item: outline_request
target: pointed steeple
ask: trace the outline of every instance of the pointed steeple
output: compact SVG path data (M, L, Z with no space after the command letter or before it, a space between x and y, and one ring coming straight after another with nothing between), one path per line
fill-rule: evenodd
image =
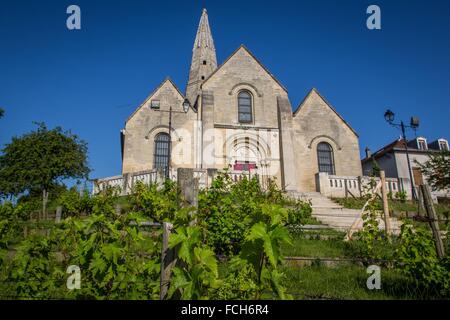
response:
M209 24L207 10L203 9L194 43L193 49L192 60L190 69L189 78L186 90L186 96L193 106L199 94L200 86L211 74L217 67L217 61L214 43L211 31Z

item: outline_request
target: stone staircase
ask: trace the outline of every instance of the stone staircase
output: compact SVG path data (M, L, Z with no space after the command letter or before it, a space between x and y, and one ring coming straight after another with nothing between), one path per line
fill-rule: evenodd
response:
M345 208L328 198L317 192L308 192L304 193L292 193L292 197L306 201L310 201L313 209L312 215L323 224L328 226L333 229L341 231L348 231L361 212L361 209L349 209ZM390 218L391 226L394 234L399 234L401 222L394 218ZM380 228L384 230L384 221L379 217ZM358 230L362 228L362 223L361 221L357 227Z

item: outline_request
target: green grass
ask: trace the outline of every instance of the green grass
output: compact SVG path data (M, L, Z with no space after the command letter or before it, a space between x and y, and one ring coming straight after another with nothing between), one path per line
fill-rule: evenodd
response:
M323 266L313 266L300 268L284 266L282 269L286 277L282 284L287 288L288 293L292 294L294 299L357 299L375 300L392 299L431 299L438 297L435 293L418 288L412 281L406 278L397 271L392 269L381 269L381 290L369 290L366 286L366 282L369 275L364 267L353 265L343 265L331 268Z
M366 256L364 249L365 247L362 242L355 239L349 242L343 241L344 237L342 232L326 230L316 230L294 235L292 238L292 246L287 244L283 244L282 249L283 256L290 256L318 258L354 258L360 260L365 260ZM391 260L395 258L395 251L398 244L398 238L393 238L391 244L375 245L374 249L379 257L384 260ZM324 240L319 240L314 238L322 234L330 236L331 238ZM308 234L311 238L305 238Z
M321 240L305 239L301 237L294 237L292 244L292 246L285 244L282 249L283 254L286 256L318 257L341 257L345 256L345 245L343 241L329 240Z

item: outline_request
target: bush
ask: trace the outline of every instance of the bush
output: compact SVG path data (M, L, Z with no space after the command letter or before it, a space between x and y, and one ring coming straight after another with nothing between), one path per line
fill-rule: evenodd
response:
M216 254L234 255L238 253L247 232L252 222L252 216L257 215L256 211L260 211L260 204L262 197L257 179L250 180L244 179L235 183L234 184L227 172L219 174L213 181L210 189L201 191L199 195L198 216L198 221L203 230L206 243L213 248Z
M295 225L303 225L308 223L311 222L312 218L312 208L310 203L299 200L295 200L293 207L289 208L288 210L288 214L287 218L286 225L290 226Z
M220 282L220 286L218 288L214 288L210 290L210 298L213 300L240 300L251 299L254 297L257 288L255 283L252 278L255 272L251 265L245 265L242 267L240 266L236 268L231 263L228 267L229 269L224 279Z
M1 266L6 257L8 251L13 243L15 243L23 236L21 235L22 229L21 225L23 222L23 205L19 205L15 206L10 202L6 202L0 205L0 264Z
M139 224L146 219L141 215L134 213L118 216L114 210L118 199L117 194L113 189L108 189L91 198L92 212L88 217L80 218L79 214L66 218L58 224L51 223L47 227L46 235L35 234L20 242L17 252L9 263L2 265L2 273L0 277L0 290L7 298L21 298L60 299L64 298L97 299L157 299L159 295L160 255L160 241L153 241L140 230ZM78 265L82 271L81 290L69 291L65 286L67 277L66 268L70 265Z
M399 191L395 193L395 199L403 203L407 202L406 201L407 195L405 191Z
M166 180L165 184L160 190L156 184L145 185L141 182L137 183L134 188L134 192L129 199L131 203L131 210L134 212L141 212L146 217L156 222L169 221L174 221L177 212L180 208L180 204L182 200L178 191L176 184L170 180Z
M85 190L81 193L74 187L62 193L57 200L57 204L61 206L64 217L75 216L79 216L83 214L88 214L92 212L93 202L87 190Z
M275 211L280 217L280 222L287 225L304 224L310 221L312 209L309 203L298 200L289 199L277 186L274 181L270 180L267 192L263 191L256 177L249 179L245 178L237 182L233 182L228 173L225 171L218 174L209 189L201 191L199 196L198 221L202 227L207 244L213 248L216 254L225 255L235 255L239 253L246 236L253 224L259 221L269 221ZM290 208L286 210L282 207L286 205Z
M52 296L63 283L64 275L56 260L54 251L55 241L41 235L35 235L23 241L20 245L9 267L8 280L10 281L6 283L6 288L2 288L3 293L8 295L9 298L30 299L46 299Z
M440 291L443 296L450 296L450 267L448 257L441 262L437 256L434 241L430 231L420 227L415 228L411 225L406 223L402 225L400 238L401 244L397 251L398 261L398 267L402 272L419 285L428 289L432 288Z

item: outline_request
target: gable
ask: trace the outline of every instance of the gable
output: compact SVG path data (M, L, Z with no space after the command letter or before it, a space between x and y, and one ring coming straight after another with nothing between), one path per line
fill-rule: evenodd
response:
M166 78L150 95L146 98L142 104L140 104L138 108L130 115L126 121L127 124L141 109L142 109L149 104L153 97L160 95L163 91L167 91L168 90L177 96L181 99L184 100L184 96L170 78Z
M323 111L322 115L323 114L336 118L336 120L342 123L357 137L359 136L356 132L334 108L318 91L317 89L313 88L308 94L296 110L293 115L294 119L309 112L318 112ZM322 110L316 110L320 108Z
M212 82L218 77L226 73L228 69L239 69L244 77L246 74L250 77L255 73L269 78L276 83L279 88L287 93L287 89L273 76L267 68L263 66L259 60L242 44L238 49L227 58L222 65L217 68L202 84L202 88L207 86L208 82Z

